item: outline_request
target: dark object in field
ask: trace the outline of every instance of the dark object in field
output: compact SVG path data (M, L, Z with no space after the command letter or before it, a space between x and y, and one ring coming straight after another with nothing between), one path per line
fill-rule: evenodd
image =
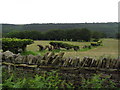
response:
M66 50L72 49L69 47L65 47Z
M91 45L92 46L98 46L101 45L96 42L92 42Z
M102 41L100 40L99 40L95 42L91 42L91 46L98 46L102 45Z
M67 50L74 49L76 52L79 48L79 46L71 45L66 43L60 42L50 42L49 44L53 46L55 50L56 49L59 49L60 51L60 48L65 48Z
M58 49L58 46L57 45L52 47L55 49Z
M53 49L53 47L48 45L46 45L44 49L44 50L48 49L48 51L52 51Z
M88 48L91 49L91 45L89 45Z
M48 49L50 51L54 50L53 49L52 46L49 46Z
M43 49L45 48L41 45L36 45L39 46L39 51L45 50Z
M87 45L89 46L86 45L82 47L84 48L83 49L87 48L91 49L91 45Z
M72 48L76 51L78 51L80 49L79 46L75 46Z
M50 46L48 45L46 45L44 49L45 50Z
M84 46L83 47L83 48L87 48L87 45L86 45Z

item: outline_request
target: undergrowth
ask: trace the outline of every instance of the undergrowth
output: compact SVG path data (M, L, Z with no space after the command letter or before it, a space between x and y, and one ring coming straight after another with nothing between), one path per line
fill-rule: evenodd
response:
M89 78L85 79L87 78L82 78L82 80L79 80L80 84L78 85L75 83L74 82L72 83L70 79L69 81L64 79L64 81L57 71L52 71L50 72L45 72L42 74L27 75L29 74L27 72L26 75L21 75L24 74L20 72L18 73L20 75L17 75L17 73L14 72L14 73L3 72L3 81L2 85L3 89L10 88L42 88L40 89L44 88L48 89L59 88L75 88L76 84L77 86L77 88L115 88L116 86L116 84L112 81L110 80L110 76L105 76L101 74L95 74Z

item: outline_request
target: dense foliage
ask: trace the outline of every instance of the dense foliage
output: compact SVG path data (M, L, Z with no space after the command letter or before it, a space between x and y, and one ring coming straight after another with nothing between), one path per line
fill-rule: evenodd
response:
M16 88L22 88L20 89L24 88L28 89L32 88L37 89L50 89L65 88L63 89L68 88L80 88L78 89L83 88L114 88L116 87L116 83L110 80L110 76L105 76L101 74L97 74L90 76L92 77L88 77L80 76L82 77L77 79L79 80L71 79L75 77L76 76L70 77L68 73L68 76L62 77L63 74L60 75L59 73L55 71L49 72L43 72L43 74L26 73L25 74L25 70L22 74L21 71L13 72L14 73L9 73L5 71L4 71L2 77L3 79L2 83L2 87L3 89ZM72 78L68 80L66 79L65 78L65 77Z
M81 40L86 41L90 41L92 37L93 38L99 39L100 38L106 37L105 34L105 33L93 31L91 31L85 28L81 28L83 29L72 29L66 30L62 29L60 30L50 30L45 32L33 31L17 31L11 32L6 34L5 37L10 38L15 38L26 39L41 40L59 40L64 41L62 40L75 41L83 41Z
M14 38L27 39L39 40L43 37L42 36L41 32L37 31L19 31L21 32L17 31L12 31L14 32L7 33L5 36L5 37L10 38Z
M108 36L104 33L99 31L95 31L91 32L92 34L91 33L92 37L92 38L97 39L102 38L106 38Z
M107 37L114 37L115 39L115 35L118 30L118 23L116 22L109 22L107 23L45 23L39 24L41 23L26 24L17 25L15 24L2 24L2 30L3 34L6 33L13 31L20 31L29 30L27 31L31 30L29 31L34 30L40 31L42 32L55 29L62 29L66 30L71 29L78 28L82 29L80 28L88 28L90 30L94 31L98 31L106 33Z
M8 76L9 73L5 72L3 72L3 82L2 86L4 89L7 88L39 88L48 89L53 88L51 89L58 88L73 88L73 84L69 83L71 82L67 83L66 80L62 80L61 77L62 76L57 75L59 74L55 72L57 71L54 71L50 72L43 72L45 73L38 75L39 74L34 75L36 74L27 73L27 76L25 73L19 74L24 76L22 77L17 74L20 72L15 72L11 74ZM28 76L29 74L29 78Z
M23 52L24 51L25 51L27 45L34 43L33 42L33 40L29 39L23 39L9 38L2 38L2 49L3 51L7 51L7 50L11 51L15 53L18 53L21 48Z

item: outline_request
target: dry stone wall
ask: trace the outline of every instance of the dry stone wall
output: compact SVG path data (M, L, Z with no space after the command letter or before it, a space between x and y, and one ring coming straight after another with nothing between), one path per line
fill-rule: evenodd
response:
M112 59L106 58L100 59L96 59L88 57L83 57L85 58L81 59L78 57L74 58L76 59L70 58L63 58L64 54L64 52L58 54L52 53L54 52L47 53L43 56L37 55L38 56L30 55L23 56L19 54L13 54L13 53L9 51L5 51L7 52L0 53L2 57L2 62L5 62L15 64L23 64L30 65L45 66L56 66L60 67L58 66L62 67L60 66L65 67L79 67L84 68L82 67L95 68L110 69L120 69L120 59Z

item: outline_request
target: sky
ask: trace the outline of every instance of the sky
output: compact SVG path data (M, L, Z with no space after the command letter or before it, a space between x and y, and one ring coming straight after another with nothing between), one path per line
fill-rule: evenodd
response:
M22 24L39 23L83 23L88 22L86 23L101 22L118 22L118 4L119 0L0 0L0 12L1 10L0 17L0 23L18 24Z

